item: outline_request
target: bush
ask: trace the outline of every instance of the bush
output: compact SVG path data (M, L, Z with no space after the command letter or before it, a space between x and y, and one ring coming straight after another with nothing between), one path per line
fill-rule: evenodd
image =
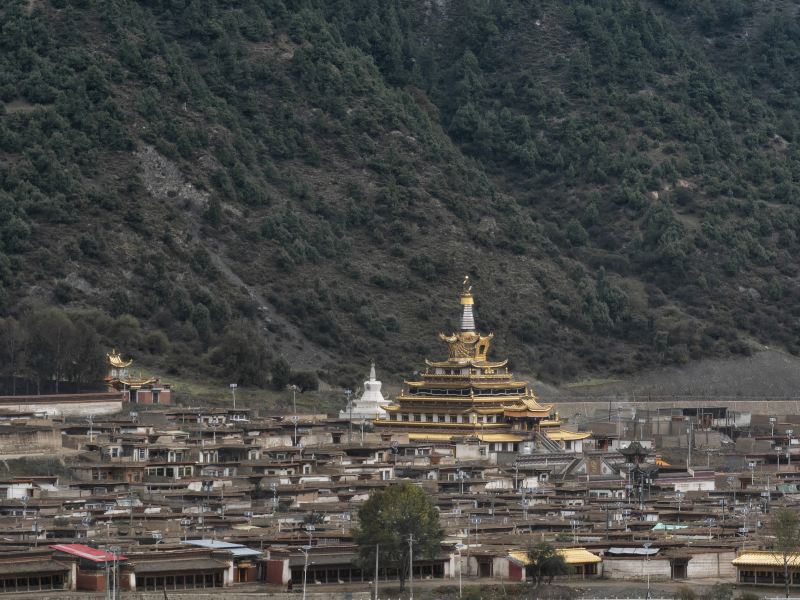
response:
M309 371L292 371L290 377L290 383L296 385L301 392L318 390L319 386L319 382L316 373Z
M693 589L687 586L683 586L677 589L676 596L676 600L696 600L697 595Z

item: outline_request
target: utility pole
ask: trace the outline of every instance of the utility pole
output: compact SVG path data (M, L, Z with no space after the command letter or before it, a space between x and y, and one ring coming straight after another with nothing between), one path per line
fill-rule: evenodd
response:
M344 393L348 400L349 412L349 427L348 440L348 444L352 444L352 423L353 409L351 395L352 397L352 390L348 389L345 389Z
M302 547L301 550L304 554L303 582L303 587L302 596L303 600L306 600L306 585L307 579L308 557L311 546L310 545Z
M646 552L645 558L645 562L647 574L647 591L646 600L650 600L651 598L650 578L649 563L649 549L652 543L648 541L643 544Z
M462 596L462 558L461 551L464 545L460 543L456 545L456 549L458 554L458 564L459 586L459 598L463 597Z
M375 567L375 571L374 594L374 600L378 600L379 570L379 555L380 545L376 544Z
M410 593L409 600L413 600L413 538L413 534L409 534L409 589Z

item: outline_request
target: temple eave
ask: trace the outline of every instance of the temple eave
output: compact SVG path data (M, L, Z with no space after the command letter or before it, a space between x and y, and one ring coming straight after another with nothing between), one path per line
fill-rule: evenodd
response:
M470 366L478 368L500 368L506 366L509 360L495 361L477 360L470 357L466 357L464 358L450 359L443 361L432 361L428 359L425 359L426 366L437 368L461 368L466 366Z
M471 387L477 389L484 389L499 388L497 389L512 388L517 389L526 387L528 382L524 381L502 380L484 380L479 376L471 377L465 376L462 378L451 381L421 381L407 380L403 382L408 386L416 388L423 387L428 387L432 389L451 389L455 388L462 389L467 387Z
M408 429L415 429L419 428L428 429L434 429L438 428L445 429L460 429L479 432L478 431L499 429L504 430L509 428L508 424L503 422L497 423L462 423L406 421L397 421L385 419L376 419L373 424L377 425L390 426L394 429L400 430L405 428Z
M489 403L503 406L519 402L520 396L447 396L436 396L408 395L402 394L396 397L397 402L424 403L430 404L443 402L448 403L477 404L485 404Z

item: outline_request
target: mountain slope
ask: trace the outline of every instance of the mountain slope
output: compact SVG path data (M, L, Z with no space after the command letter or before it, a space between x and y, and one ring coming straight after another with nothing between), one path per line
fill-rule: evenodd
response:
M414 370L423 354L441 353L433 333L455 323L457 283L466 272L476 281L478 322L498 335L498 353L510 354L515 368L557 381L587 372L631 372L653 364L748 352L754 342L798 350L797 236L800 159L795 141L798 81L791 75L770 83L795 58L796 3L782 3L777 17L759 4L738 1L707 3L616 1L565 3L515 0L443 2L151 0L29 0L4 4L0 42L0 153L0 311L17 317L39 302L98 308L116 319L136 317L126 350L139 356L165 351L171 370L229 376L228 345L234 328L259 331L274 361L283 356L294 368L316 369L333 382L351 383L371 357L392 374ZM161 329L172 343L156 349L146 339ZM780 37L778 55L765 52Z

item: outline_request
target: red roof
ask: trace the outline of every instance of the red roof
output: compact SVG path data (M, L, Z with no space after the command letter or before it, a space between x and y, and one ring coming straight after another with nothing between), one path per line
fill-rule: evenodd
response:
M49 546L53 549L95 562L109 562L114 560L114 555L113 553L80 544L60 544ZM116 560L126 560L126 557L120 554L116 554Z

